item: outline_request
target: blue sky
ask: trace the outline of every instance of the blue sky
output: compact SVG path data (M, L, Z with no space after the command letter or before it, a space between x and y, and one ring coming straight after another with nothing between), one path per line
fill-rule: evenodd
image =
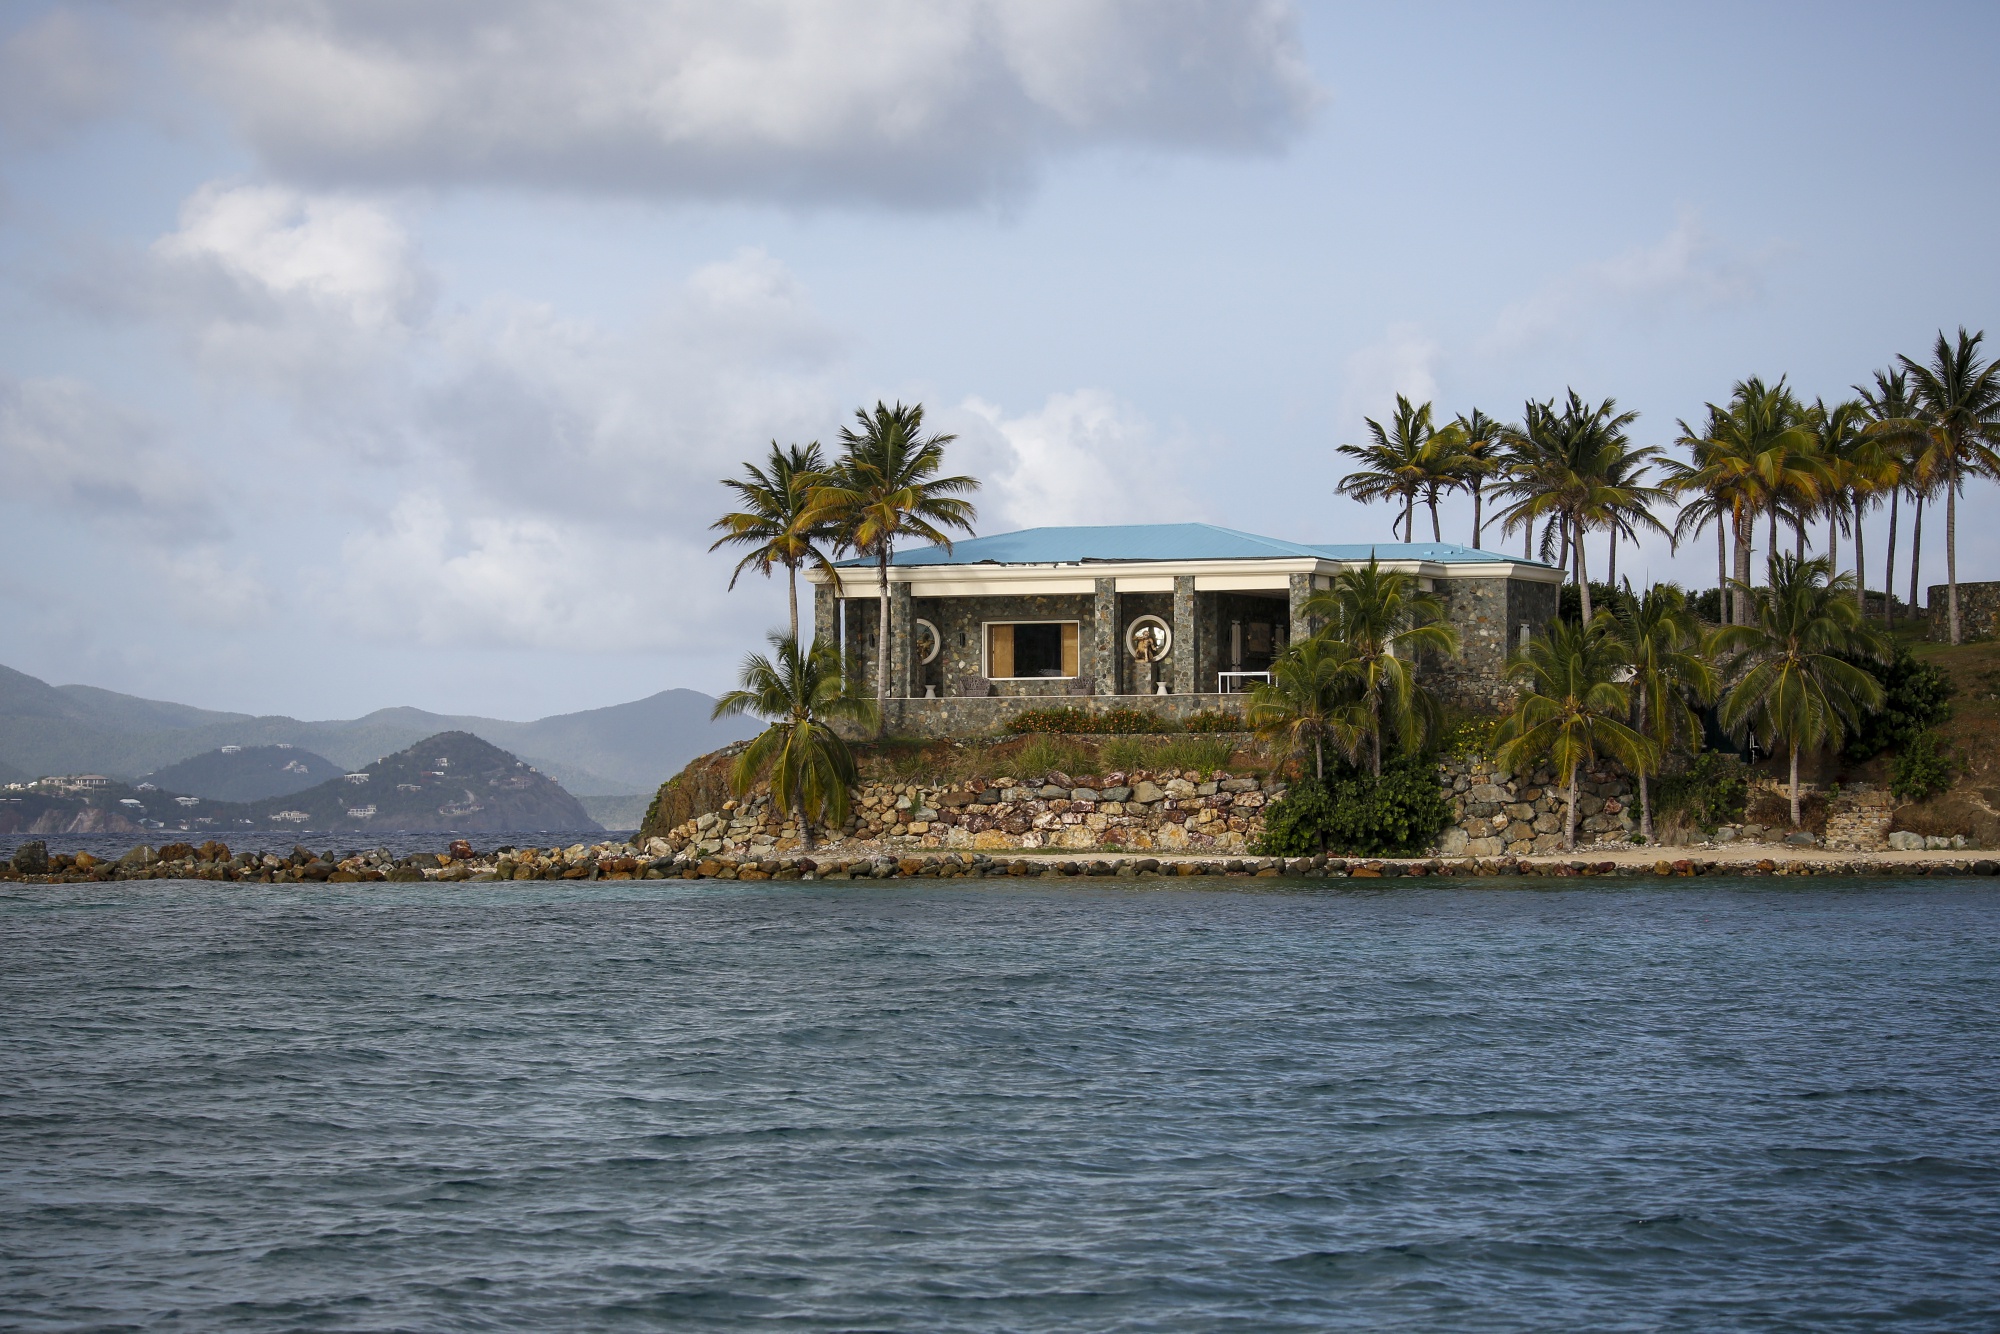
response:
M1568 387L1639 410L1638 439L1658 444L1750 373L1830 396L1959 323L1981 330L1995 307L1993 9L1975 6L1395 7L1097 0L694 4L630 0L60 4L0 4L0 641L0 661L41 676L221 707L335 717L394 703L522 717L616 702L676 684L718 690L784 603L762 580L725 593L729 562L705 552L722 476L774 438L830 440L855 407L880 397L922 401L985 486L982 532L1045 522L1198 519L1317 542L1387 539L1390 514L1335 499L1339 445L1402 391L1506 418ZM2000 577L2000 541L1980 522L1994 484L1975 482L1960 543L1965 578ZM1709 579L1713 553L1652 546L1620 569ZM1925 579L1942 576L1942 523L1929 524ZM1470 506L1451 501L1445 537L1465 541ZM1884 522L1869 529L1878 583Z

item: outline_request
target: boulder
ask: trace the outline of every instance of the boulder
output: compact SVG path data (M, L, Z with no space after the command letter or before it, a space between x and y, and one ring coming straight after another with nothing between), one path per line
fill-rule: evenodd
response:
M1149 804L1163 800L1166 794L1162 788L1149 780L1143 780L1133 785L1129 800Z
M49 860L45 842L39 840L24 843L18 846L11 860L12 868L16 873L26 875L48 874Z
M1891 850L1906 851L1920 851L1925 849L1925 839L1923 835L1901 830L1891 832L1888 836L1888 843Z

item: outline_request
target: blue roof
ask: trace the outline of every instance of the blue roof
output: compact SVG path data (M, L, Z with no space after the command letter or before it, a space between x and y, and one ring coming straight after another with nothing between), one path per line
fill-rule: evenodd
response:
M1365 562L1371 553L1384 561L1418 560L1437 564L1520 561L1518 557L1446 543L1359 543L1311 546L1200 523L1173 524L1043 527L956 541L950 551L934 546L895 551L892 564L899 566L994 564L1074 564L1092 562L1223 560L1302 558ZM841 564L862 567L873 562L861 557Z

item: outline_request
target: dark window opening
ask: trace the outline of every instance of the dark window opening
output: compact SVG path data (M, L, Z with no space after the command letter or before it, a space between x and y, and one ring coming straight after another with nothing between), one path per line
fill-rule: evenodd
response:
M1057 624L1019 624L1014 627L1014 674L1018 677L1059 677L1063 675L1063 627Z

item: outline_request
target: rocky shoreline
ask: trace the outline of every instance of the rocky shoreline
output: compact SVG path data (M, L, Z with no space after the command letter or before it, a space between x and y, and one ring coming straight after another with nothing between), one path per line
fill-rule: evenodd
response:
M546 849L504 847L481 853L461 839L442 852L392 857L377 851L341 855L298 847L289 854L234 852L219 842L136 847L116 860L85 853L49 853L42 843L23 844L0 870L0 880L30 883L82 883L139 880L194 880L265 884L402 882L487 883L536 880L698 879L753 881L949 878L1000 879L1091 877L1146 879L1213 877L1318 879L1463 878L1645 878L1795 876L1878 877L2000 875L2000 860L1914 853L1871 856L1790 855L1789 850L1773 850L1775 855L1726 858L1666 858L1628 852L1618 857L1386 858L1137 857L1100 854L1066 857L1044 853L914 852L755 858L674 851L659 838L642 848L629 843L577 844Z

